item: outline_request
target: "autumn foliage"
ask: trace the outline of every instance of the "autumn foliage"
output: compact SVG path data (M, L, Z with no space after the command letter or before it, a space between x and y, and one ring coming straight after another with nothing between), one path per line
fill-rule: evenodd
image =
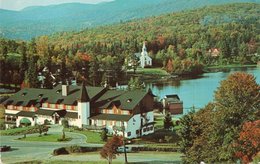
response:
M222 81L215 93L214 103L208 105L204 108L197 112L189 113L182 118L180 123L182 127L179 132L182 139L180 143L181 150L185 155L183 159L185 163L199 163L203 161L207 163L235 163L239 158L245 163L250 163L260 150L259 148L260 142L260 122L259 118L260 100L260 87L257 83L253 75L241 72L237 72L228 76L228 78Z
M111 139L109 139L100 152L101 158L107 159L109 163L110 164L112 163L112 159L115 159L116 157L119 153L117 152L117 148L123 145L123 138L122 136L118 136L114 135Z
M235 152L236 157L240 158L241 159L243 163L248 163L252 161L254 156L257 155L258 152L260 152L260 120L256 120L258 121L251 122L247 122L243 124L243 127L241 132L240 132L238 141L236 142L234 146L240 151Z

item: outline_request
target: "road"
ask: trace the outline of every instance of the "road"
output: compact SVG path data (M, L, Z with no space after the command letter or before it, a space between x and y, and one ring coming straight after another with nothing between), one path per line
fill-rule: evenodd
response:
M82 154L72 155L68 155L54 156L51 154L54 149L66 146L74 145L87 146L103 146L100 144L92 144L86 143L86 137L82 134L66 132L66 136L73 138L71 141L65 143L53 142L33 142L14 140L24 135L18 136L1 136L1 145L7 145L11 146L12 150L7 152L2 152L0 156L1 158L0 164L5 163L3 164L16 163L36 160L45 161L61 160L70 161L98 161L105 160L100 158L99 152L94 152ZM149 152L129 153L128 156L130 162L137 162L158 163L175 163L180 161L180 154L177 153ZM53 134L57 133L61 134L62 130L61 126L52 126L47 133ZM124 162L124 155L119 155L115 161ZM30 134L33 135L39 135L37 134Z

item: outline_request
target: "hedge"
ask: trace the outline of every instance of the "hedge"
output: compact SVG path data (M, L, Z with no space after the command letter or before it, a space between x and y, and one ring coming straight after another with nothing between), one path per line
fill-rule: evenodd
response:
M58 148L53 150L53 155L61 155L65 154L78 153L92 152L97 151L102 148L94 147L85 147L74 145L73 146L65 147Z

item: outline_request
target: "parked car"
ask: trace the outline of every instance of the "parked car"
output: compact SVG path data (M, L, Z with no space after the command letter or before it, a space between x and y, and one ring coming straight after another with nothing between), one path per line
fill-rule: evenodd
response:
M12 147L4 145L2 146L0 146L0 152L10 151L10 148Z
M117 148L117 152L122 153L124 153L124 146L119 147ZM125 147L126 149L127 154L128 153L132 152L132 148L127 146Z

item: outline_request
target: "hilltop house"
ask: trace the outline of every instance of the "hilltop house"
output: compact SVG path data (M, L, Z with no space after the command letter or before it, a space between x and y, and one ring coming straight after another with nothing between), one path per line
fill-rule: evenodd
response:
M135 138L140 136L149 134L154 132L154 125L153 104L154 96L150 90L146 91L135 90L133 91L126 91L112 90L102 87L93 87L82 85L83 86L59 85L52 89L45 89L25 88L21 90L2 103L6 107L5 114L5 122L7 127L14 126L19 126L26 120L29 124L33 126L37 124L44 124L44 122L49 122L52 124L60 124L63 119L67 119L70 126L77 126L81 128L91 128L96 129L107 128L110 133L123 133L121 129L124 127L125 137L130 138Z

